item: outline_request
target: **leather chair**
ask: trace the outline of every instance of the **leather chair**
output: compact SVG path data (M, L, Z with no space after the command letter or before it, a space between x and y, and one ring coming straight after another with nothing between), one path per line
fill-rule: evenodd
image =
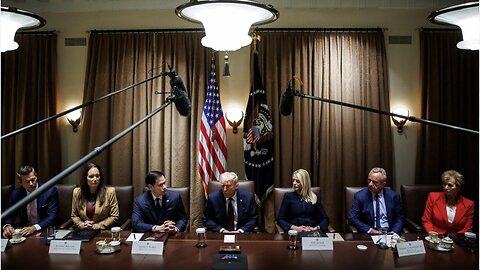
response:
M273 192L274 194L274 210L275 224L277 232L282 233L284 233L284 230L277 224L277 220L280 207L285 193L294 191L293 190L293 188L274 188ZM312 191L317 194L318 199L320 199L320 187L311 187ZM327 232L332 233L336 232L335 231L335 230L332 226L328 225L327 230Z
M73 191L76 186L75 184L56 184L57 191L59 199L59 204L58 221L57 226L61 229L65 229L69 228L73 225L73 221L71 219L72 203Z
M253 193L255 193L255 183L254 181L246 180L238 180L239 186L239 188L241 188ZM210 181L208 185L208 193L211 193L217 191L221 189L221 185L219 181Z
M401 189L402 205L405 217L405 224L408 229L412 232L418 233L423 232L422 219L423 214L426 202L428 198L429 192L442 192L443 190L442 186L440 184L436 185L401 185Z
M349 224L348 218L348 214L353 202L353 200L355 193L359 191L365 187L345 187L345 216L346 230L349 232L354 233L358 233L358 232L357 228ZM403 231L404 233L408 233L410 231L405 227L404 226ZM391 188L389 187L384 187L389 189Z
M114 187L118 203L119 211L119 218L115 226L120 226L122 230L130 229L131 225L131 218L133 210L134 196L134 186L111 186Z
M185 210L187 216L187 220L186 231L189 231L190 217L190 187L168 187L168 190L171 190L179 193L181 197Z
M1 196L1 210L2 212L7 209L9 199L10 195L14 188L14 185L4 185L3 187L2 185Z

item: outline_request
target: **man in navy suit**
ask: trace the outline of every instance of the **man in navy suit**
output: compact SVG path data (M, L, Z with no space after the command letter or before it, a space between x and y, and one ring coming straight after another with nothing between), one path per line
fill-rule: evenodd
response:
M256 203L254 198L254 194L242 189L238 189L238 178L236 174L232 172L223 172L220 177L220 181L222 189L216 192L209 194L206 204L202 221L207 230L210 231L225 233L239 233L250 232L253 230L257 223Z
M21 208L15 213L5 218L3 222L3 235L6 237L11 237L14 231L14 227L23 227L21 230L22 235L25 236L32 234L44 228L55 225L58 217L58 204L59 202L57 190L54 186L41 194L27 205ZM42 183L37 181L37 174L32 166L24 165L19 168L17 174L21 186L13 191L10 196L8 206L10 207L22 199L42 185Z
M401 233L404 222L404 217L399 194L392 190L384 188L386 184L387 176L384 168L373 168L368 175L368 187L361 190L356 193L350 210L348 216L349 223L358 229L359 231L371 234L381 234L381 231L386 229L397 233Z
M133 232L163 232L174 233L180 231L185 231L187 223L187 218L184 206L180 194L177 192L168 190L166 184L166 179L163 173L159 171L150 171L145 178L145 183L149 190L142 193L135 200L132 216L132 220Z

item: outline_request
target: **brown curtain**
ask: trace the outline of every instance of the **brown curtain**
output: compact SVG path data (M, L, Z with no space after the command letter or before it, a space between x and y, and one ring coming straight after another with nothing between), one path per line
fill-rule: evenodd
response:
M461 31L424 29L420 32L421 60L421 89L422 93L421 112L421 117L438 122L479 131L479 69L478 62L479 56L478 51L464 50L458 49L456 45L462 38ZM421 125L418 142L416 174L416 183L423 184L441 184L440 176L444 171L452 169L456 170L463 174L466 182L462 192L468 198L474 200L478 205L479 189L478 183L479 179L479 139L478 135L446 128L428 125ZM478 217L474 220L478 223Z
M293 113L289 116L281 116L279 112L279 101L293 75L297 75L304 85L295 83L293 87L306 94L381 110L389 112L389 96L385 47L383 32L377 29L363 31L357 30L347 31L297 30L299 31L260 30L261 40L258 46L262 76L264 79L268 102L273 116L275 141L275 187L291 187L291 173L300 167L310 171L312 186L321 186L321 200L330 218L331 224L338 230L343 230L344 217L344 186L366 186L368 172L373 167L379 166L386 169L390 178L389 185L395 186L392 156L392 137L389 117L347 107L295 97ZM273 231L273 195L266 204L266 231Z
M2 137L16 130L53 115L57 113L56 101L57 97L56 91L57 75L57 35L53 32L34 32L30 33L17 33L15 40L19 45L18 49L2 53L1 105ZM16 183L16 172L21 165L31 165L37 170L40 181L46 181L61 171L60 135L58 125L60 120L56 119L9 137L2 139L2 185Z
M177 187L190 186L191 204L191 225L196 226L200 225L204 201L204 191L197 172L197 145L200 120L206 89L209 65L212 53L201 45L201 39L205 33L197 31L132 31L92 31L90 37L84 103L151 77L163 71L168 71L168 65L172 66L183 79L192 101L192 111L189 117L180 116L173 104L157 114L109 147L94 159L104 170L108 185L134 185L136 195L142 192L145 186L144 179L149 170L159 170L165 173L168 186ZM84 154L88 153L141 119L153 110L161 106L169 94L156 94L171 90L168 77L155 79L86 108L82 125Z

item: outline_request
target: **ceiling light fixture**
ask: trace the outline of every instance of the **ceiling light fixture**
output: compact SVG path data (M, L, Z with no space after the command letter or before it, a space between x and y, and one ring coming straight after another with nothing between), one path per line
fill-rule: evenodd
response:
M13 7L1 7L0 22L1 39L0 44L0 48L1 52L4 52L17 49L19 45L14 40L15 35L18 29L25 30L31 30L39 28L46 24L46 20L43 18L37 15L27 11L17 9Z
M445 8L431 13L428 19L433 23L440 24L457 25L462 29L463 40L457 44L457 48L462 49L479 50L480 46L480 22L479 1L475 2L465 3Z
M197 23L202 23L205 29L206 36L202 38L202 45L213 49L217 51L234 51L250 44L252 40L249 35L249 31L252 25L260 25L270 23L278 19L279 13L272 5L264 4L251 0L192 0L175 8L175 12L180 18Z

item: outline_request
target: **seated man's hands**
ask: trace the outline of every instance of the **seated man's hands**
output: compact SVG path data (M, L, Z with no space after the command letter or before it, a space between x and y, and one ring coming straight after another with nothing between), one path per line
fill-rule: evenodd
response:
M170 220L166 220L162 225L159 225L155 226L154 231L155 232L166 232L170 233L173 232L177 232L177 229L175 225L175 222Z
M292 225L291 228L293 230L295 230L299 232L303 232L314 231L320 229L317 225L317 227L305 226L300 226Z
M14 230L13 226L9 225L8 225L4 227L3 234L4 237L8 238L12 237Z
M23 236L27 236L32 234L36 232L36 228L33 226L29 226L27 227L23 227L21 230L22 237Z

